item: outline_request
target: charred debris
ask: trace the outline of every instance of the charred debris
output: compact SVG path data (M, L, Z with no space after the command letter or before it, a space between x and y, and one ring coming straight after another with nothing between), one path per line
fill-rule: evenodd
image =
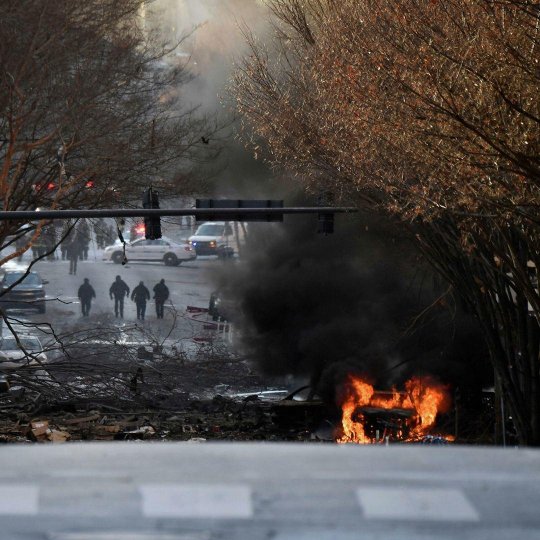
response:
M432 276L410 251L408 240L390 233L386 225L367 221L341 228L332 241L313 235L310 226L283 227L272 238L258 237L255 227L249 237L258 244L241 263L229 261L216 276L221 303L238 335L237 348L223 347L219 341L200 343L196 352L175 344L154 341L151 336L120 340L113 334L107 340L103 325L92 337L74 332L60 346L57 357L47 365L48 376L40 378L39 369L21 370L7 382L11 388L0 396L0 440L54 442L81 440L271 440L320 441L367 444L461 442L493 443L495 408L492 395L481 392L491 379L485 363L487 355L471 318L457 304L449 292L432 281ZM444 393L434 408L426 405L428 390L436 387ZM309 384L301 392L293 392L303 381Z
M492 434L492 404L486 399L483 419L469 413L462 399L440 410L429 429L414 436L412 432L422 421L411 388L405 392L377 391L371 387L371 396L367 399L350 389L343 389L351 399L347 413L344 399L341 407L323 400L309 385L288 393L284 379L274 378L275 387L267 387L269 380L257 374L252 363L243 358L217 351L211 356L205 350L205 360L187 361L182 355L170 356L161 350L146 349L145 359L141 360L142 350L140 346L133 351L134 357L102 364L100 370L85 368L82 363L52 362L48 369L57 382L49 380L36 383L36 376L31 369L20 373L18 381L11 381L11 388L0 395L0 442L62 443L72 441L113 441L126 440L163 441L272 441L341 442L383 444L409 442L429 444L446 444L450 441L490 443ZM351 421L352 431L345 432L344 417ZM365 435L364 441L357 436L358 429Z

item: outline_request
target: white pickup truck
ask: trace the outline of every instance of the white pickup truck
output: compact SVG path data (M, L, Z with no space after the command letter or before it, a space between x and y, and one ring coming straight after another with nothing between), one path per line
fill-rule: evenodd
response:
M231 257L238 251L238 242L233 232L233 228L229 222L205 222L199 226L193 235L189 237L188 242L195 250L198 255L217 255L224 258Z

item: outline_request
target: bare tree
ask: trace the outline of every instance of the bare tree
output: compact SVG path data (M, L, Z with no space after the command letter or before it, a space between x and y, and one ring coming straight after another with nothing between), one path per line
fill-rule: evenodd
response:
M539 342L540 298L538 293L539 243L540 114L538 65L539 11L531 2L474 0L439 2L420 0L381 1L273 0L277 41L266 47L246 31L251 51L236 75L235 87L239 108L249 125L246 135L256 145L267 142L271 161L297 173L309 189L332 191L336 200L344 199L361 201L403 220L434 267L450 282L480 320L498 378L511 407L521 442L540 445L540 399Z
M194 172L201 162L213 155L201 145L200 136L216 129L207 118L197 117L196 110L183 107L178 89L189 77L189 67L171 54L177 44L159 44L154 37L144 32L139 14L145 0L92 0L85 2L32 0L8 1L0 5L0 185L0 194L4 210L22 209L95 207L128 204L139 197L140 188L152 183L165 192L187 194L194 190ZM19 228L21 223L1 222L0 227L0 243ZM42 224L29 224L36 231L26 247L39 236Z

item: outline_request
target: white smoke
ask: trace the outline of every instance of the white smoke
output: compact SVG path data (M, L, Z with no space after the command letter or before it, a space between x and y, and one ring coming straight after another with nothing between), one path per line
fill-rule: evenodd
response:
M262 2L257 0L156 0L151 6L151 15L146 16L152 20L152 27L158 29L163 39L170 43L178 42L188 35L177 52L189 59L189 68L195 76L193 81L183 88L183 96L186 103L193 106L200 106L203 111L209 113L222 109L222 101L226 100L226 87L231 76L234 62L246 49L240 27L245 26L258 33L264 32L268 19L268 13Z

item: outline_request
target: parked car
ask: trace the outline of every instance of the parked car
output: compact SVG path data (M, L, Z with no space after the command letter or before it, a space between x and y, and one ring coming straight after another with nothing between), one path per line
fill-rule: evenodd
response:
M233 231L231 225L227 222L205 222L199 226L193 235L189 237L188 241L198 254L196 255L217 255L223 257L230 257L234 255L235 247L237 252L237 247L233 235Z
M38 365L41 363L46 363L48 359L39 338L35 336L23 335L17 336L23 348L19 346L15 337L11 335L0 338L0 371L7 371L30 365ZM26 354L23 349L35 356L35 358Z
M197 255L192 246L186 243L182 244L176 243L171 240L164 237L156 240L143 239L138 239L132 242L126 243L126 256L129 261L160 261L169 266L177 266L183 262L195 260ZM103 254L103 261L112 261L117 264L121 263L124 257L122 247L122 245L113 245L105 248Z
M0 307L5 308L20 308L36 309L41 313L45 313L46 309L44 284L45 285L49 282L42 279L37 272L29 272L22 282L18 284L10 290L7 289L25 275L25 271L19 270L7 270L4 274L0 283Z

